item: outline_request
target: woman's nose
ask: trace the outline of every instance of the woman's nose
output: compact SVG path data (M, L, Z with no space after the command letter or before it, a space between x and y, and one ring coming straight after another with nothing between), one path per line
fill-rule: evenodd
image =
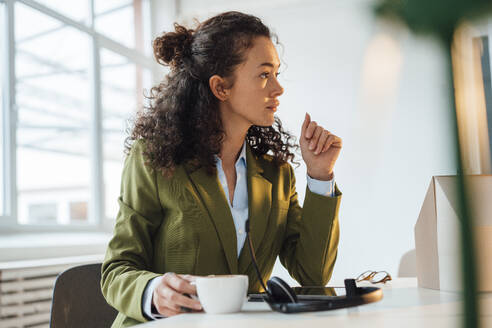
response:
M283 88L278 81L278 80L275 79L275 85L273 94L276 96L279 96L283 94L284 90Z

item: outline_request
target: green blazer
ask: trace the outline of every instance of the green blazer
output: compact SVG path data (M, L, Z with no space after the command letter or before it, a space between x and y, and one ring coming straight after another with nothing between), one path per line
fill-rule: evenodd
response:
M119 206L113 236L108 245L102 268L101 288L105 298L119 313L112 327L128 327L148 320L142 311L142 298L145 287L150 280L167 272L198 275L221 274L245 274L249 276L249 292L257 292L262 289L253 268L247 243L243 248L238 259L235 228L227 199L216 174L208 177L204 168L192 169L187 165L178 166L173 177L168 178L145 165L142 153L143 143L137 140L126 159L123 168ZM255 156L248 144L246 152L250 231L260 271L264 280L269 278L277 256L293 278L303 285L326 285L330 278L337 255L339 236L338 216L341 194L336 185L336 197L327 197L313 193L306 186L306 194L303 208L299 207L293 168L288 162L279 167L274 164L270 155Z

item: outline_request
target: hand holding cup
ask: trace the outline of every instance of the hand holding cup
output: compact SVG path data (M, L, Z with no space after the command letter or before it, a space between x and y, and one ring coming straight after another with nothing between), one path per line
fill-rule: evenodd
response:
M196 277L191 275L184 275L168 272L162 276L162 279L159 285L154 290L152 298L152 303L160 314L167 317L173 316L184 312L197 311L201 311L202 307L200 301L192 297L197 295L196 288L193 282L195 281ZM190 297L186 296L185 294L192 296Z

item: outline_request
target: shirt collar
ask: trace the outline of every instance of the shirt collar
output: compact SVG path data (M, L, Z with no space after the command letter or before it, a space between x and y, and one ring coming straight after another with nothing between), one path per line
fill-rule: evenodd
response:
M246 141L245 139L242 147L241 152L239 156L238 161L244 160L243 161L243 162L246 166Z
M246 146L247 148L246 138L243 143L243 145L239 156L236 162L236 165L238 162L242 162L246 167L247 160L246 162ZM220 157L219 157L216 155L214 155L216 159L216 161L221 161Z

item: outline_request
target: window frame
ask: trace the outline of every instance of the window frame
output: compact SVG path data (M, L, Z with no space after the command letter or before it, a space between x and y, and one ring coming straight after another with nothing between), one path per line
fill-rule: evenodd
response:
M483 93L484 97L486 91L483 76L483 63L475 61L474 53L477 40L486 37L488 40L488 47L489 63L488 74L492 74L492 18L486 18L485 20L465 21L457 30L457 38L458 42L454 45L451 53L453 60L453 72L454 88L458 90L462 99L469 98L471 93L476 98L478 92ZM488 118L491 114L485 97L483 106L477 102L474 106L468 107L469 101L464 106L462 101L457 100L456 106L457 120L460 142L460 150L465 172L467 174L491 174L492 152L492 144L491 127L492 123ZM479 67L481 76L476 75L476 63ZM474 79L470 79L469 76L474 76ZM487 133L488 138L484 138Z
M136 49L129 48L95 30L94 0L86 0L90 3L89 23L86 25L60 13L33 0L0 0L0 3L4 4L3 13L4 21L1 31L4 42L3 48L5 51L0 55L1 63L5 70L4 77L1 82L3 94L3 103L1 104L3 119L3 125L0 137L3 144L4 153L2 166L4 182L2 195L5 215L0 214L0 229L1 233L20 232L51 232L78 231L109 232L113 230L114 218L106 218L104 212L103 157L103 138L100 51L104 48L124 57L130 62L139 66L143 69L149 69L154 80L158 69L157 65L153 59ZM17 145L16 141L17 121L17 114L15 88L16 81L15 66L15 3L20 3L33 9L40 13L74 28L88 35L92 44L90 75L92 106L90 136L91 187L90 191L91 195L88 208L89 224L80 225L76 224L62 225L18 224L17 184L16 177Z

